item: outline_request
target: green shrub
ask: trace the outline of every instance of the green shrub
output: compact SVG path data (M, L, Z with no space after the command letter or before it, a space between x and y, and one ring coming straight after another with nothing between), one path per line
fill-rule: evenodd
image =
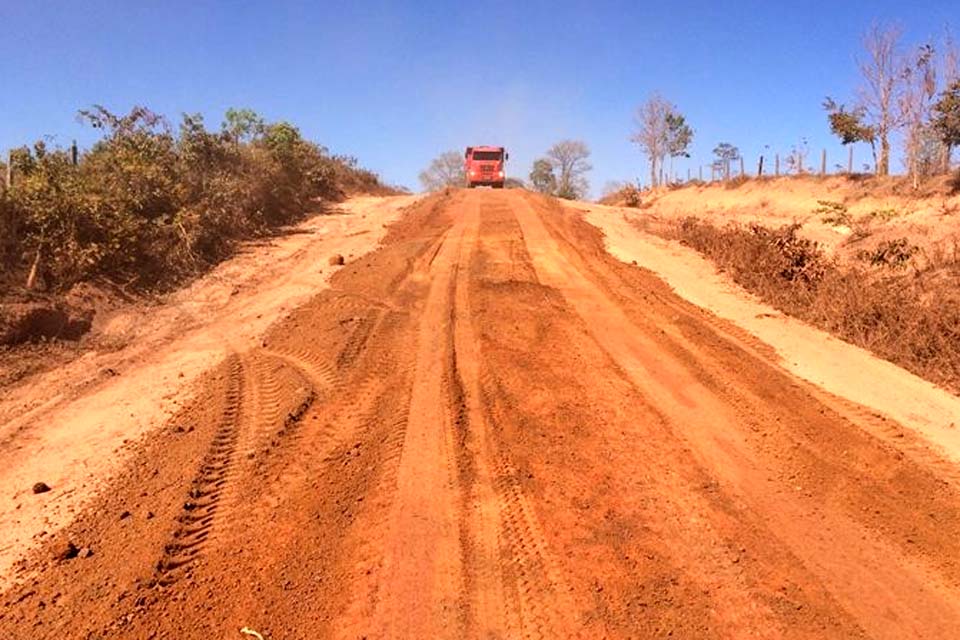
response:
M7 276L0 285L10 286L11 274L22 276L36 263L39 283L50 290L62 290L91 277L104 277L140 287L167 286L228 256L237 241L298 220L318 201L336 201L353 192L385 190L376 175L359 167L355 159L333 156L324 148L304 139L296 127L286 122L266 123L250 110L230 110L220 131L208 131L201 116L185 114L176 135L164 118L140 106L119 117L100 106L80 112L81 119L104 134L75 164L70 153L39 143L14 153L14 186L0 198L0 255Z
M841 203L822 200L818 200L818 207L813 210L813 214L819 216L824 224L828 224L832 226L850 226L852 219L845 205Z

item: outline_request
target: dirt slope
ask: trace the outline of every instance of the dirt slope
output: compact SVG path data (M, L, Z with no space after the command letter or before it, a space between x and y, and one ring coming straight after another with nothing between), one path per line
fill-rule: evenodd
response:
M953 192L949 176L931 179L918 191L913 190L909 179L901 176L881 177L856 176L800 177L795 176L725 183L720 182L645 192L638 212L655 225L659 221L675 221L691 216L708 220L720 226L730 222L775 227L796 223L801 225L800 234L818 242L829 252L854 261L859 251L875 247L879 242L905 238L927 252L952 251L960 235L960 194ZM841 204L849 215L848 224L824 223L827 213L817 212L823 202Z
M241 255L218 266L213 272L155 306L122 308L96 321L96 343L108 348L92 348L67 364L0 389L0 449L6 462L0 470L0 485L6 489L0 496L0 585L5 585L9 567L29 546L71 521L77 509L103 486L103 481L127 458L123 445L160 426L191 397L196 378L235 351L244 351L254 345L273 322L326 287L335 268L328 263L335 254L358 255L373 249L401 208L416 199L410 196L391 198L356 198L333 214L314 217L271 241L248 245ZM55 490L35 497L30 488L40 480Z
M912 455L907 443L878 438L860 413L781 369L771 348L678 297L650 272L623 264L605 252L601 235L576 213L522 191L457 191L425 199L392 226L382 247L334 275L331 288L297 308L254 347L235 351L219 369L193 383L194 400L139 444L107 493L24 563L23 582L3 594L0 633L13 637L240 638L244 626L271 638L490 638L623 637L738 638L947 638L960 626L960 489L952 462Z
M836 396L844 398L891 420L870 421L877 436L898 439L906 437L901 424L920 435L919 450L934 447L941 455L960 465L960 398L913 374L860 348L784 314L747 293L725 274L719 273L711 262L696 251L677 242L664 239L639 230L637 210L578 203L571 206L602 232L607 250L621 260L652 270L684 299L729 321L775 350L781 365L797 376Z

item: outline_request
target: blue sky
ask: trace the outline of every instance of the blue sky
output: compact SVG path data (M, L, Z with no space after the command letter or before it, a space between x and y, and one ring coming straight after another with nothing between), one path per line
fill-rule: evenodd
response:
M710 162L710 151L720 140L737 144L752 164L762 151L785 153L805 136L814 157L825 146L832 163L845 161L845 152L830 137L820 105L825 95L851 98L857 81L854 59L862 32L875 20L899 22L909 44L941 33L948 22L960 30L960 4L955 1L739 2L477 2L138 2L0 2L0 150L27 143L47 134L66 146L73 138L87 146L96 135L75 120L76 110L98 102L118 112L140 103L177 120L182 112L201 112L217 126L226 107L251 107L271 119L286 119L334 151L354 155L389 181L417 188L416 174L439 152L472 144L503 144L511 150L510 172L526 176L533 159L560 138L582 138L593 150L591 182L595 196L606 182L646 176L645 160L629 140L635 107L655 90L677 104L696 130L691 167ZM856 162L869 161L869 149L859 148Z

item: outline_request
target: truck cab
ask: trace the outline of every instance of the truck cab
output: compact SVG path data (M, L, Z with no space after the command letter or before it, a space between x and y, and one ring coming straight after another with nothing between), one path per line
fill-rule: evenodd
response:
M505 163L509 156L504 147L488 146L466 147L465 158L465 172L467 187L472 188L479 186L489 186L493 188L503 188L505 179Z

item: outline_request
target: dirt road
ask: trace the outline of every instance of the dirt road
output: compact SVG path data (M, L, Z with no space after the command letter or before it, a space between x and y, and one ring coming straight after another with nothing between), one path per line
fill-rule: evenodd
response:
M21 564L21 582L3 595L0 637L243 638L242 627L272 638L951 638L960 627L960 485L954 464L912 444L875 437L878 418L785 372L767 345L677 297L650 272L618 262L605 252L601 235L575 212L521 191L457 191L424 199L391 227L382 246L334 275L332 287L296 309L256 347L233 352L224 365L194 382L193 401L139 444L135 455L98 500Z

